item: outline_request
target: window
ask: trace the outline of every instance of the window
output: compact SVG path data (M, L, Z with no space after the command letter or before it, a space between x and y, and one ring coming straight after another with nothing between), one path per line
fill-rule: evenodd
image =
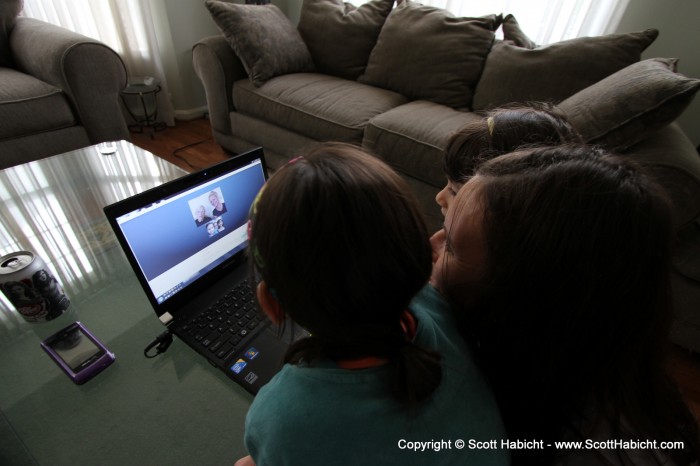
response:
M157 37L157 25L156 16L152 10L152 2L139 0L25 0L22 15L34 18L57 25L105 43L119 54L125 63L129 76L154 76L160 80L162 91L158 96L159 112L167 123L172 124L174 120L172 104L167 98L168 93L162 57L163 53Z
M525 34L537 44L543 45L577 37L607 34L614 32L627 5L629 0L495 0L488 1L478 0L421 0L420 3L447 9L456 16L481 16L491 14L513 14ZM352 0L351 2L357 5L367 2L362 0Z

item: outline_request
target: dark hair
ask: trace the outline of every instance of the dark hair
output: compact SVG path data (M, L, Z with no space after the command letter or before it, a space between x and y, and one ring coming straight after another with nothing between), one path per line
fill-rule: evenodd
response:
M698 458L698 427L664 368L671 312L670 271L672 221L669 200L663 190L633 162L589 146L568 145L549 148L537 148L502 156L481 165L477 172L479 195L484 205L484 230L489 258L482 293L469 314L483 364L498 399L510 437L560 440L566 432L589 439L599 426L610 426L612 438L645 438L663 441L685 440L685 449L664 451L679 465ZM518 452L513 459L549 461L555 453L551 450ZM622 463L632 461L623 452L619 453Z
M276 296L285 313L312 333L312 337L295 342L288 353L287 362L312 364L320 358L339 360L373 356L389 359L393 374L392 391L397 398L411 406L427 398L441 382L440 358L436 353L422 349L406 340L399 321L413 296L427 283L431 270L431 250L427 229L416 200L403 180L387 165L354 146L338 143L320 144L280 169L270 178L255 206L251 226L251 247L258 271Z
M444 171L449 179L461 183L472 176L477 166L484 161L513 151L519 148L536 145L553 145L582 142L580 136L569 123L564 116L551 105L546 103L533 102L525 104L513 104L494 109L482 115L481 119L467 124L451 136L446 149L444 159Z

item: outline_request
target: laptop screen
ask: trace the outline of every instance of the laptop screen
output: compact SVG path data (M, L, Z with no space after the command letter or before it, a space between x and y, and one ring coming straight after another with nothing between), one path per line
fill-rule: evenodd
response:
M211 168L188 176L123 201L121 208L106 207L105 211L116 233L125 249L142 284L152 295L148 297L159 306L190 287L207 274L245 249L247 242L247 221L249 209L257 194L265 182L266 174L261 152L258 157L247 157L242 166L233 159Z

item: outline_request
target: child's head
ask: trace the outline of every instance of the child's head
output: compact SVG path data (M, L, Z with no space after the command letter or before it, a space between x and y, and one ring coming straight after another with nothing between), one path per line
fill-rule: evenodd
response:
M278 314L276 321L286 314L314 335L292 347L288 358L289 362L312 361L318 358L342 360L372 356L391 360L406 346L400 320L410 301L429 279L432 263L428 232L414 197L405 183L390 167L354 146L338 143L328 143L317 146L281 168L271 177L252 207L249 235L253 265L259 278L258 297L264 310L271 301Z
M426 282L431 270L431 252L426 228L413 196L401 178L384 163L353 146L338 143L320 145L281 169L270 178L254 208L251 232L251 248L255 255L257 270L269 288L273 290L286 314L321 338L337 341L347 329L357 326L395 324L413 296Z
M450 138L445 152L444 163L444 170L447 177L447 185L436 195L436 201L441 207L444 215L455 194L468 178L472 176L477 166L482 162L526 146L548 146L569 143L580 142L581 138L565 118L550 105L542 103L530 103L526 105L515 105L493 109L478 120L464 126Z
M446 241L450 246L443 260L457 262L450 267L435 266L434 277L454 268L462 275L467 257L471 261L469 270L479 283L479 292L502 304L509 300L510 311L524 321L532 321L541 316L550 326L560 318L563 326L570 324L575 308L581 311L576 317L591 323L598 312L607 320L629 313L625 319L632 321L645 310L652 314L666 305L670 245L672 218L667 195L641 167L629 160L593 146L572 144L552 147L533 147L507 154L483 163L457 196L446 220ZM578 332L583 326L579 324L568 330ZM449 282L464 278L455 273ZM458 262L452 259L452 254L464 259ZM647 315L644 325L653 319ZM470 234L469 241L460 241Z
M672 218L667 194L633 162L590 146L562 145L554 147L529 148L484 162L457 195L445 221L446 230L440 232L449 248L442 249L435 268L434 283L448 296L463 305L463 329L476 335L485 369L491 378L514 437L525 432L541 433L556 426L551 416L572 420L593 396L597 402L612 403L613 408L643 406L643 401L626 392L638 375L650 368L666 340L665 330L668 324ZM625 411L623 416L634 425L633 412Z

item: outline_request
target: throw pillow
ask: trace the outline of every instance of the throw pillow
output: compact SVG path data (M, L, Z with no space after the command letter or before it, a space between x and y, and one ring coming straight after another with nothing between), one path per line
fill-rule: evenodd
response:
M391 11L381 31L376 45L372 51L364 74L358 78L360 82L391 90L415 100L422 99L456 108L467 108L471 106L474 88L480 76L486 59L495 37L494 31L498 26L500 18L494 15L478 18L455 17L445 10L404 1Z
M375 0L356 7L341 0L304 0L298 25L298 29L310 52L316 67L319 72L353 80L357 79L365 69L371 52L375 45L381 29L394 4L394 0Z
M12 60L9 42L9 35L11 30L14 25L16 18L23 8L23 0L2 0L0 3L0 67L12 67Z
M536 48L536 44L522 31L518 22L512 14L508 14L503 20L502 27L504 40L511 41L515 46L531 49Z
M273 4L259 5L243 5L211 0L207 0L205 4L217 25L241 61L252 82L258 87L272 77L289 73L314 71L314 67L310 54L301 37L287 17Z
M642 140L651 132L675 120L687 107L700 87L700 80L686 77L676 72L677 59L655 58L633 64L588 87L560 103L559 108L566 115L570 122L582 135L586 142L604 145L610 149L623 150Z
M517 101L547 101L557 103L627 66L640 60L641 54L658 36L658 31L653 28L641 32L572 39L533 49L522 48L505 41L495 44L488 57L481 77L475 91L474 106L475 110L484 110Z

